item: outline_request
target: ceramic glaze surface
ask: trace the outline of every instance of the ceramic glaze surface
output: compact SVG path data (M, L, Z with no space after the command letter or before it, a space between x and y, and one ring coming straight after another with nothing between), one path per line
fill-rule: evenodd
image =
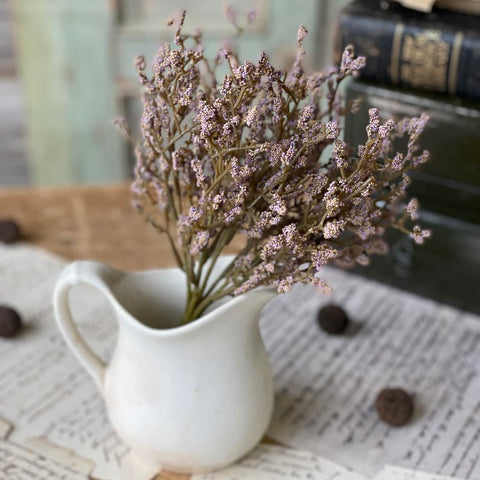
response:
M54 295L55 312L59 327L72 350L95 380L104 397L111 422L121 438L147 466L158 469L164 468L183 473L200 473L226 466L243 456L259 442L268 427L273 407L273 392L271 370L258 326L260 310L276 294L270 289L256 290L230 300L188 325L178 326L185 303L185 279L183 273L176 269L127 274L98 263L81 261L73 263L65 269L58 281ZM98 287L111 302L118 320L119 328L118 342L109 365L105 365L90 349L79 333L71 317L68 302L68 292L74 284L84 282Z

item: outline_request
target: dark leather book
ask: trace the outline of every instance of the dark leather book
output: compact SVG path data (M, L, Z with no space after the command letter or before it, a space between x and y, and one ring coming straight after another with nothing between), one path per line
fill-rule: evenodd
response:
M424 227L432 230L432 236L422 245L418 245L409 237L393 229L389 230L386 236L390 249L386 256L372 256L371 265L366 267L358 266L353 269L354 273L439 301L480 315L480 296L478 292L478 283L480 268L480 226L427 211L420 211L419 223Z
M405 8L395 2L368 2L357 0L345 8L339 16L336 47L340 52L348 44L352 44L357 55L367 56L367 64L361 74L362 78L395 85L406 88L431 90L465 98L480 100L480 16L466 14L435 8L429 13L420 12Z
M356 273L480 314L480 296L478 292L478 280L480 276L480 134L480 102L452 99L440 94L403 91L397 88L356 79L346 87L347 102L357 99L361 100L359 112L346 116L344 139L352 145L364 144L366 137L365 126L368 121L368 108L377 107L383 119L417 116L424 110L430 115L430 120L422 136L422 147L431 150L431 158L420 170L411 174L412 182L408 189L409 195L419 198L421 208L419 224L432 230L432 236L422 245L416 245L412 239L392 229L387 234L391 247L388 256L372 257L372 266L354 268ZM406 146L399 146L399 151L404 151Z
M378 108L383 119L393 118L397 120L406 117L418 116L423 112L428 113L430 120L422 136L421 147L430 151L431 157L429 161L411 175L414 180L409 187L409 192L420 199L423 207L431 211L480 225L480 103L456 98L452 99L444 95L427 92L408 92L395 87L362 80L355 80L346 87L346 101L360 100L359 112L347 116L345 126L345 140L353 145L363 144L366 139L365 126L368 122L368 109L374 107ZM405 151L405 146L398 145L398 151Z

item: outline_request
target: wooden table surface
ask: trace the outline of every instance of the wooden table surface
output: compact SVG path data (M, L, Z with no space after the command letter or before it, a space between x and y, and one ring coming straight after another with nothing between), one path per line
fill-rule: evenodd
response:
M166 240L150 226L146 224L131 205L128 184L107 186L40 189L0 189L0 219L13 219L18 222L22 231L23 239L68 259L89 259L104 262L114 267L128 271L142 270L176 265ZM155 480L177 480L190 478L189 476L161 472ZM236 250L234 244L229 251Z

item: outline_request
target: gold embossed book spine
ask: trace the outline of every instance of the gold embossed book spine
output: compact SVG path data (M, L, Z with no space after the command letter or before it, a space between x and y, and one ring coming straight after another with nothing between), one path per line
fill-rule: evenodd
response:
M430 13L417 12L400 6L395 2L364 2L357 0L344 9L339 17L337 44L338 49L350 43L354 46L356 54L367 56L367 64L361 74L362 78L409 89L434 91L474 100L480 100L480 16L457 13L445 10L435 9ZM386 10L379 8L381 3Z

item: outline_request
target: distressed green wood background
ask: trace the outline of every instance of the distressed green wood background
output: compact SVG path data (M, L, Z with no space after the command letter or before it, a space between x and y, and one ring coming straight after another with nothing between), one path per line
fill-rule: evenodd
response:
M124 179L127 174L124 154L118 134L111 123L117 112L112 51L113 24L114 12L112 6L102 0L83 0L79 2L60 0L14 0L12 4L16 26L19 68L24 90L24 100L27 117L28 147L33 181L36 185L84 183L98 183Z
M141 108L133 60L139 54L144 54L147 60L153 58L160 42L171 40L172 31L166 27L166 20L181 8L188 10L186 28L200 27L204 33L207 54L215 51L234 30L224 18L224 0L195 1L185 0L181 4L174 0L84 0L77 2L65 0L11 0L15 20L19 68L22 79L27 118L28 147L33 183L39 185L112 182L129 178L131 166L128 160L131 147L124 143L112 123L117 116L125 114L131 124L136 125ZM237 45L242 57L256 59L262 50L267 51L276 65L286 67L295 55L296 31L301 23L311 31L305 45L311 66L317 68L331 63L333 29L338 11L348 0L298 0L294 3L288 0L230 0L242 18L252 7L257 9L257 21L245 31Z
M8 0L0 0L0 186L12 186L25 185L29 183L29 171L24 146L25 134L20 83L16 74L16 67L13 28L13 23L10 13Z

